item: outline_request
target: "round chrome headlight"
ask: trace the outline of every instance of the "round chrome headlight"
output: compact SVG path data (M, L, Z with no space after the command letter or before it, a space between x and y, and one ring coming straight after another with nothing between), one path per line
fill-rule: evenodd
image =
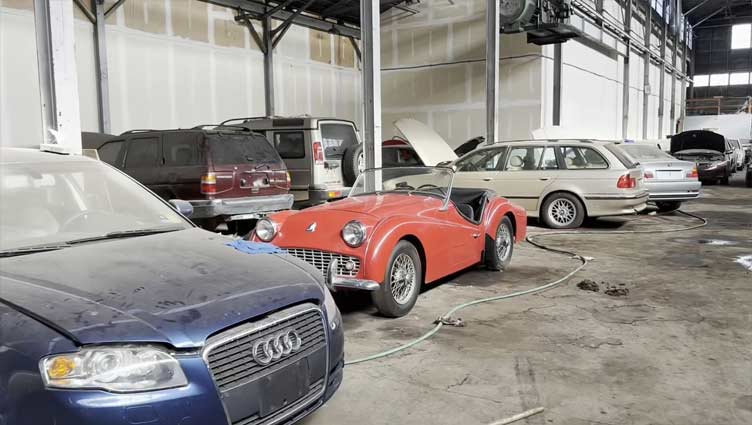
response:
M357 247L361 245L365 241L366 237L366 231L365 226L361 223L357 221L350 221L342 228L341 234L343 239L346 244L352 247Z
M271 220L267 219L260 219L256 225L255 232L259 239L265 242L269 242L275 237L276 233L276 229L275 225Z

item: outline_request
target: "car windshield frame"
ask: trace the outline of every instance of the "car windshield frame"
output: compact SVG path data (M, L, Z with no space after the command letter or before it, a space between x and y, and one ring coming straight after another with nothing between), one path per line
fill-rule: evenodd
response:
M153 193L124 172L106 163L94 160L88 161L63 161L49 162L39 161L3 164L3 178L14 178L16 182L9 180L0 185L0 196L10 195L11 191L18 193L30 184L37 193L55 191L58 197L54 204L49 199L18 205L18 209L28 212L34 209L45 218L38 223L49 223L49 230L40 230L32 226L31 230L38 230L39 235L32 236L0 238L0 251L8 256L18 252L41 252L46 247L67 248L89 242L119 239L195 228L194 224L182 215L168 202ZM105 218L99 221L99 226L84 230L80 226L66 229L78 217L88 217L92 215ZM133 214L132 210L120 207L129 201L137 202L146 215ZM65 211L60 210L60 200L67 201ZM3 222L12 220L4 215L7 211L1 212Z
M399 167L371 168L363 170L358 176L352 186L348 195L348 198L371 195L396 194L405 194L409 196L415 195L428 196L443 200L442 210L448 208L454 181L455 173L453 169L448 167L432 166L410 166L408 167ZM433 172L445 173L448 177L448 181L442 194L432 191L418 190L409 186L412 190L387 190L359 191L358 189L363 187L362 180L366 179L368 174L374 174L385 171L398 173L401 171L406 172L413 171L428 171L423 173L409 174L403 177L429 175ZM434 185L441 189L443 186Z

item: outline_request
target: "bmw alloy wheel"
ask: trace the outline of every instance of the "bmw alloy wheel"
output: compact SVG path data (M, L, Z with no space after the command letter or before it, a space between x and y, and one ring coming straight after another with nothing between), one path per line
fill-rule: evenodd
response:
M401 305L408 303L412 297L414 291L417 289L415 264L410 256L402 252L395 260L390 273L391 283L391 288L392 296L395 302Z
M548 208L548 214L551 220L562 227L570 225L574 222L577 216L577 209L573 202L565 198L560 198L552 201Z

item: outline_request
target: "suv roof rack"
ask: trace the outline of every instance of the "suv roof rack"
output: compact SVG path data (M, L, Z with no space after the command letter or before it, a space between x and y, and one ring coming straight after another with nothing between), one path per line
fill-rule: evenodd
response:
M270 119L277 118L274 116L257 116L255 117L242 117L229 119L224 121L219 124L219 126L225 126L227 123L232 122L238 121L242 122L254 120Z
M220 131L224 129L239 131L250 132L251 130L245 127L241 126L233 125L228 125L223 123L221 124L204 124L196 126L191 128L191 130L203 130L208 127L212 127L215 130Z
M148 129L133 129L121 133L120 136L134 133L149 132L159 131L160 130Z

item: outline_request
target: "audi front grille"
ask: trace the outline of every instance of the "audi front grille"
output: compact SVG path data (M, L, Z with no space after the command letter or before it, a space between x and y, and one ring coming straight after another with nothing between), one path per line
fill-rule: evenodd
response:
M334 260L338 260L337 269L337 275L345 277L356 277L360 269L360 262L359 258L325 251L299 248L288 248L284 250L289 254L314 266L327 277L329 264ZM348 269L348 263L352 266Z
M230 422L234 425L269 425L274 424L308 407L323 395L328 372L327 338L324 318L320 309L312 304L302 304L273 314L257 322L242 324L209 338L206 342L202 355L225 402L237 399L228 395L235 391L242 392L245 385L257 385L271 374L282 371L286 368L299 366L301 361L309 364L311 378L306 387L299 390L300 396L294 400L285 400L285 405L274 411L263 416L257 412L239 417L230 417ZM275 352L278 356L265 355L264 347L282 346L287 346L289 350L282 349ZM321 364L322 360L327 365L317 370L313 370L315 364ZM237 409L225 406L228 413Z

